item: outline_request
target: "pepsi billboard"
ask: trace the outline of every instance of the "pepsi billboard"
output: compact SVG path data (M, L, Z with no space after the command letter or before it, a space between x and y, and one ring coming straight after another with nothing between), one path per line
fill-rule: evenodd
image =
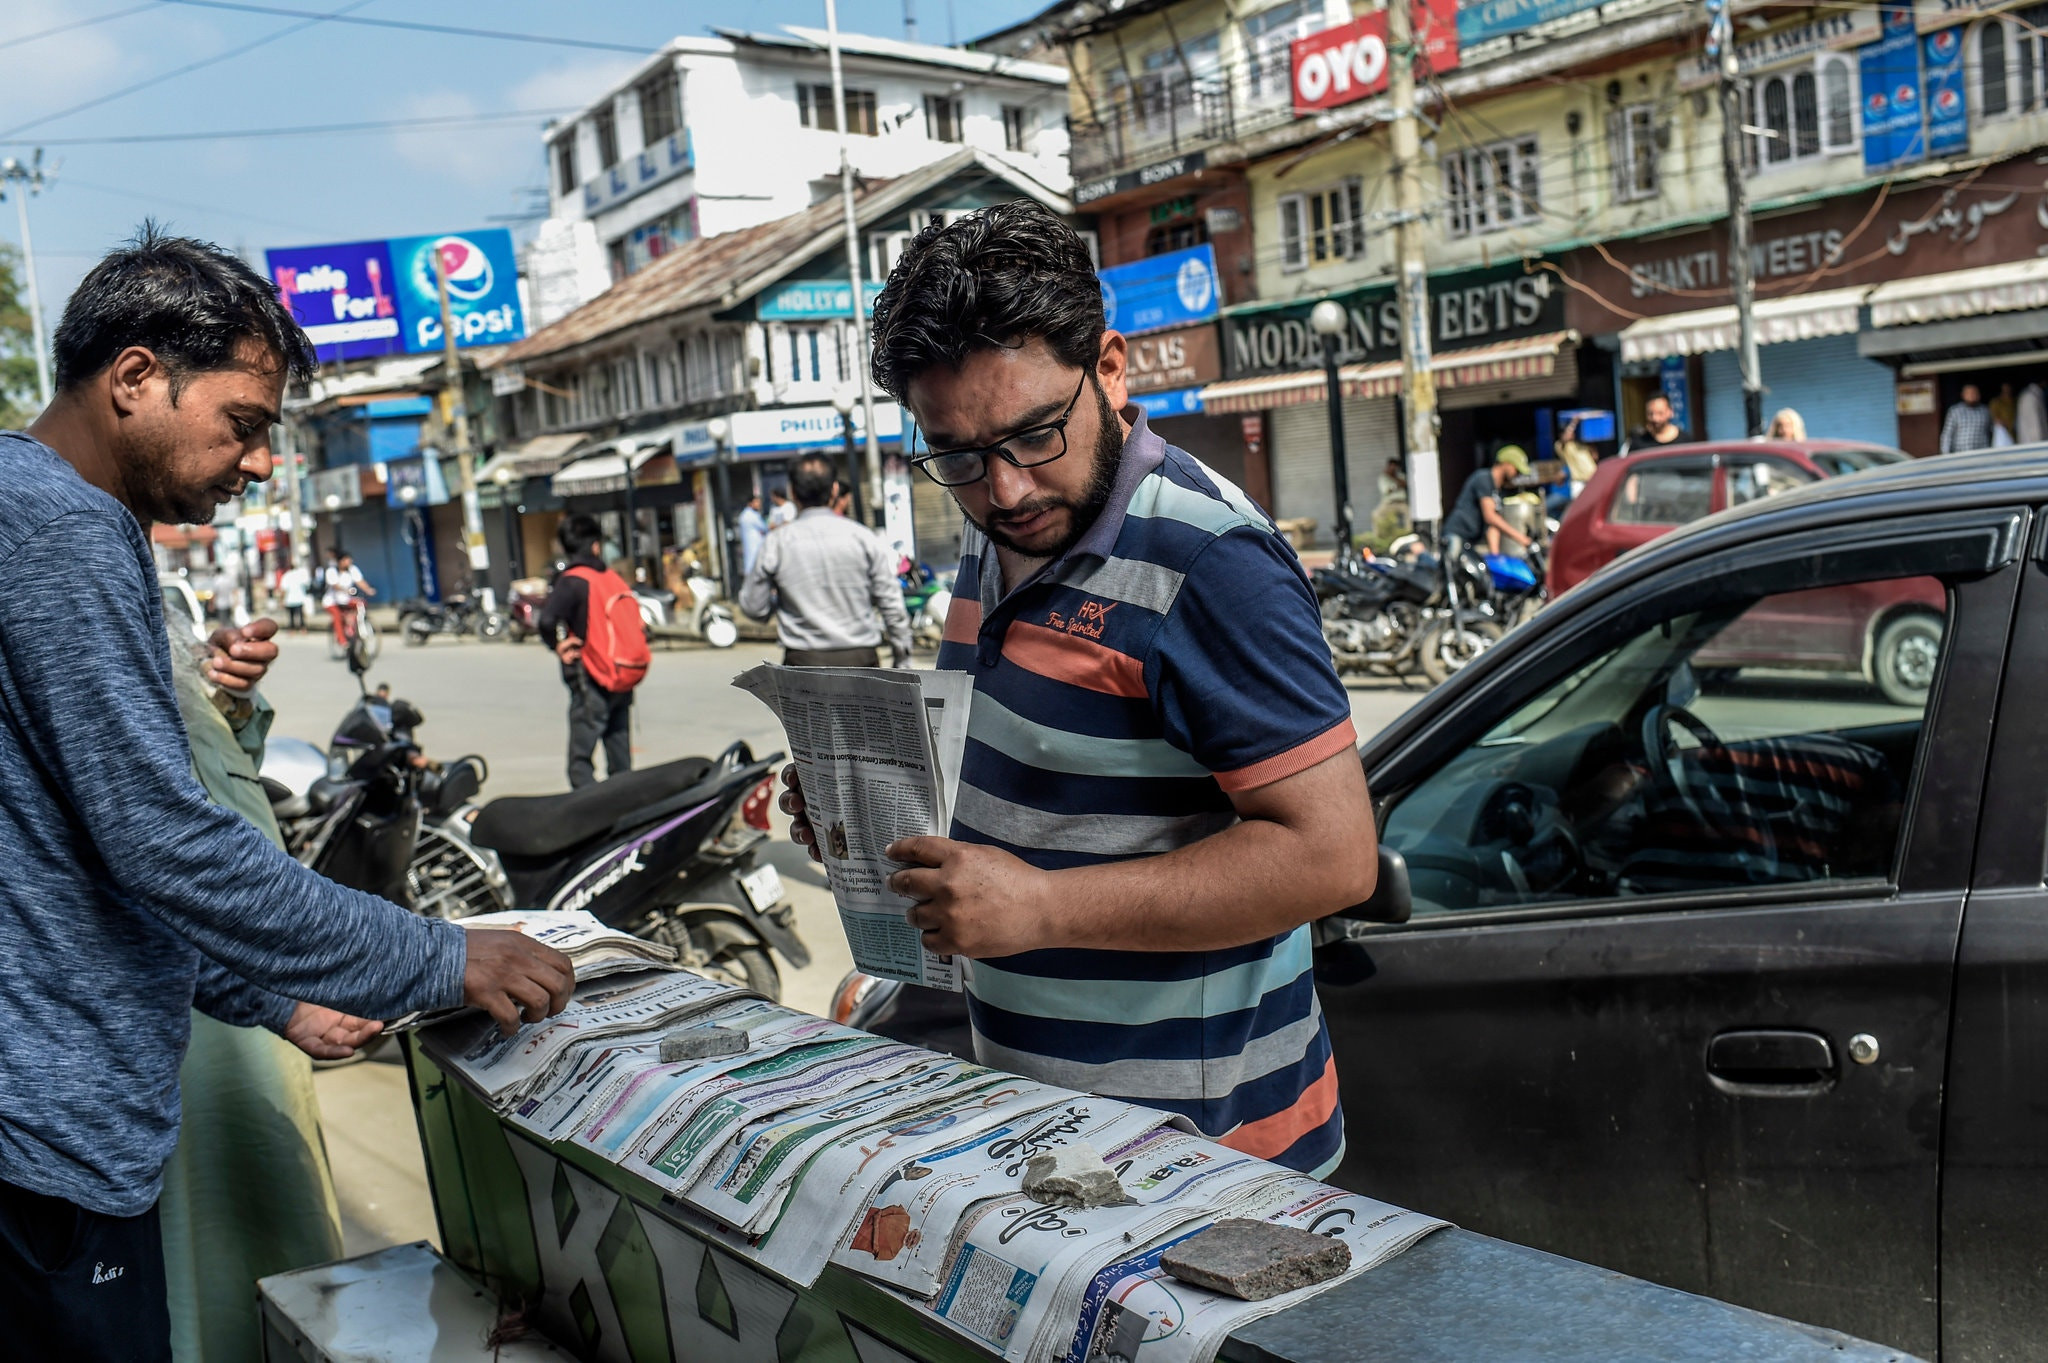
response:
M1879 173L1922 162L1926 157L1926 140L1920 91L1922 82L1920 40L1916 32L1911 0L1886 0L1882 8L1882 38L1859 48L1862 99L1863 148L1866 171Z
M266 251L266 268L281 297L305 330L323 361L435 352L444 347L434 258L437 250L447 268L450 309L459 347L500 344L521 339L526 333L510 232L503 228L457 233Z
M1924 40L1925 100L1927 127L1927 152L1931 157L1967 152L1969 139L1964 88L1963 28L1956 27L1925 35Z

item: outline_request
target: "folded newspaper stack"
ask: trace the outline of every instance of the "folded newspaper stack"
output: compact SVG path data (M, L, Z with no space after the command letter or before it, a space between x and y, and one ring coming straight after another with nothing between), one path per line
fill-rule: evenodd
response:
M885 848L903 837L948 833L966 738L973 679L967 673L858 668L792 668L764 663L738 676L733 683L770 707L783 725L802 788L806 810L857 968L871 975L956 991L963 985L959 961L926 951L920 931L906 920L914 902L888 889L887 876L902 866L883 856Z
M1144 1363L1208 1363L1231 1331L1327 1288L1329 1283L1250 1303L1168 1279L1159 1260L1167 1249L1226 1217L1268 1220L1345 1240L1352 1253L1346 1279L1386 1261L1443 1222L1340 1190L1194 1134L1183 1118L1026 1079L883 1039L770 1003L741 988L679 972L633 974L581 985L565 1012L503 1039L483 1015L452 1018L422 1032L425 1053L518 1126L543 1139L576 1143L661 1190L664 1208L697 1214L691 1225L732 1252L802 1287L814 1284L829 1262L859 1274L928 1317L1012 1361L1084 1363L1137 1312L1148 1319ZM1039 1204L1020 1190L1031 1156L1083 1142L1104 1153L1131 1202L1076 1211ZM661 1039L707 1026L745 1034L744 1051L664 1063Z
M679 955L675 949L608 926L586 910L533 910L500 911L453 920L464 929L498 929L519 931L559 950L571 960L578 983L617 973L672 965Z

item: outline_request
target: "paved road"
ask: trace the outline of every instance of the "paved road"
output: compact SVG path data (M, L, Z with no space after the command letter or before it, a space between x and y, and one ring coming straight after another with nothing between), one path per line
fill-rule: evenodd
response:
M412 649L390 640L369 674L418 707L426 718L417 735L429 755L482 754L491 768L485 796L564 791L565 698L554 661L540 646L443 639ZM373 1063L322 1072L317 1078L350 1254L436 1235L401 1065ZM723 652L687 645L660 651L635 703L634 750L636 766L718 752L738 738L760 753L780 749L781 733L764 707L727 684L736 672L780 654L770 647L745 643ZM325 744L358 691L345 667L329 659L319 636L287 637L266 690L277 712L273 733ZM789 887L800 933L815 955L809 969L785 972L785 1001L818 1012L851 962L822 877L794 845L778 837L768 853ZM1360 734L1374 733L1420 696L1391 683L1354 683L1351 694Z

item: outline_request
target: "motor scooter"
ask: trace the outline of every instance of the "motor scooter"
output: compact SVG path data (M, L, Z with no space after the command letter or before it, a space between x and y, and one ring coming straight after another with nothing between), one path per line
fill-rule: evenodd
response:
M549 595L548 582L542 578L523 578L513 581L510 585L507 614L507 636L515 644L539 633L539 617Z

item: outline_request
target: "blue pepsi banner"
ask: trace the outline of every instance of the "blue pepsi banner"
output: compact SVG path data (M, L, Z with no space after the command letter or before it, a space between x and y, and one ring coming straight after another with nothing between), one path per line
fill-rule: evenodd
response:
M1967 152L1969 143L1963 65L1963 28L1955 27L1927 35L1923 38L1925 67L1924 83L1927 124L1927 154L1933 157Z
M1915 164L1927 158L1922 98L1921 45L1916 32L1912 0L1883 0L1881 38L1858 49L1862 98L1863 151L1867 170L1876 173Z
M1131 334L1200 322L1218 315L1220 300L1212 246L1206 244L1099 270L1107 327Z
M310 337L322 361L434 352L444 346L434 260L437 250L447 267L449 302L459 346L501 344L521 339L527 332L517 286L517 267L509 230L487 229L475 232L267 250L266 268L281 297Z
M1504 36L1596 7L1601 0L1484 0L1480 3L1460 7L1457 17L1457 34L1460 47L1467 47L1489 39Z

